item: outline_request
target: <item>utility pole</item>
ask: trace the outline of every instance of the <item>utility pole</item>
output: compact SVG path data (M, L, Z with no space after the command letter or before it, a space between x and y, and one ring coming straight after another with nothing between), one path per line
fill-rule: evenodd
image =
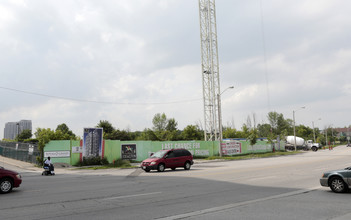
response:
M217 95L218 105L218 110L219 126L219 139L220 143L218 144L220 144L219 149L219 156L222 157L222 145L221 145L223 138L222 124L221 105L221 96L225 91L229 89L233 89L234 87L235 86L231 86L227 88L224 91Z
M315 121L312 121L313 135L314 139L314 143L316 143L315 133L314 122ZM321 120L321 118L320 118L316 120Z
M302 107L296 110L293 110L293 121L294 125L293 123L294 138L294 148L296 152L297 149L296 142L296 138L295 123L295 112L301 109L305 109L305 107Z

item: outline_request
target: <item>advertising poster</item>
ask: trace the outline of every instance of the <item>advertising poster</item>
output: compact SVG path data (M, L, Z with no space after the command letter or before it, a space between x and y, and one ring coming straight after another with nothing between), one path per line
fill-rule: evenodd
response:
M241 142L239 141L233 140L229 140L228 141L224 141L222 144L221 142L222 154L225 155L229 156L242 153L242 149Z
M121 158L124 159L129 160L133 160L137 158L136 151L136 144L122 144L121 147Z
M83 139L83 156L86 157L97 157L102 156L102 152L103 134L103 129L101 128L84 128Z

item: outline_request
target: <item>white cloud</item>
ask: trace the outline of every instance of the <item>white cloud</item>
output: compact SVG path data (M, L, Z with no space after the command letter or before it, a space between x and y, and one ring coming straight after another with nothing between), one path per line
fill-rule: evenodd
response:
M116 103L110 104L69 101L38 96L1 89L0 124L29 118L35 127L49 127L54 129L58 124L67 123L79 136L83 127L94 126L101 120L109 120L115 127L136 130L152 126L151 120L155 113L163 112L177 120L180 128L203 119L202 89L198 6L198 2L185 0L85 1L4 1L0 2L0 64L2 68L0 86L49 95L77 99ZM322 117L321 125L348 126L351 122L347 119L351 105L347 101L350 97L350 71L351 46L349 42L351 25L350 2L345 0L337 1L262 1L263 17L261 17L260 1L216 1L221 85L222 90L234 84L235 89L226 91L222 96L223 119L224 123L234 120L238 129L250 114L256 113L258 121L264 121L269 110L275 110L290 119L292 110L300 106L306 106L306 110L299 112L299 122L308 125L314 116Z

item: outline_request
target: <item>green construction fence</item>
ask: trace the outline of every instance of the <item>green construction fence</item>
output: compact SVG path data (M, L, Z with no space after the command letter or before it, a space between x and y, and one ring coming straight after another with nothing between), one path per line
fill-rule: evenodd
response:
M202 157L219 156L219 141L143 141L130 141L108 140L103 140L102 153L111 164L114 160L123 159L123 146L133 146L135 149L135 153L133 161L141 161L149 157L151 153L153 153L163 149L183 148L188 150L196 157ZM56 141L51 141L44 147L44 159L50 156L53 163L64 163L72 165L77 165L81 159L82 161L82 141L62 140L54 140ZM256 144L252 146L245 140L227 140L222 142L222 151L225 146L230 146L225 155L236 155L252 153L257 153L272 152L273 145L264 140L258 140ZM274 145L275 150L282 150L284 145L282 142Z

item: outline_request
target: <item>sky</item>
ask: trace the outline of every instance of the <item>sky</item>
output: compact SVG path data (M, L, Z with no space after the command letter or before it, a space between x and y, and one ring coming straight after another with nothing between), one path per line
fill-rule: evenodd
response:
M82 136L84 127L94 127L102 120L107 120L117 129L134 131L152 128L152 119L156 113L165 113L168 118L174 118L178 123L178 128L182 129L188 125L204 125L204 117L201 66L199 6L198 0L60 0L2 0L0 4L0 128L4 129L5 123L32 119L33 134L38 127L56 129L57 125L64 123L78 136ZM240 129L250 118L257 123L268 123L267 113L273 111L283 114L285 119L293 119L293 111L297 125L313 126L323 129L327 127L343 127L351 125L351 61L351 1L345 0L332 1L328 0L251 0L247 1L231 0L216 0L216 9L220 78L221 97L223 125ZM1 140L5 133L0 132ZM226 90L230 85L235 88Z

